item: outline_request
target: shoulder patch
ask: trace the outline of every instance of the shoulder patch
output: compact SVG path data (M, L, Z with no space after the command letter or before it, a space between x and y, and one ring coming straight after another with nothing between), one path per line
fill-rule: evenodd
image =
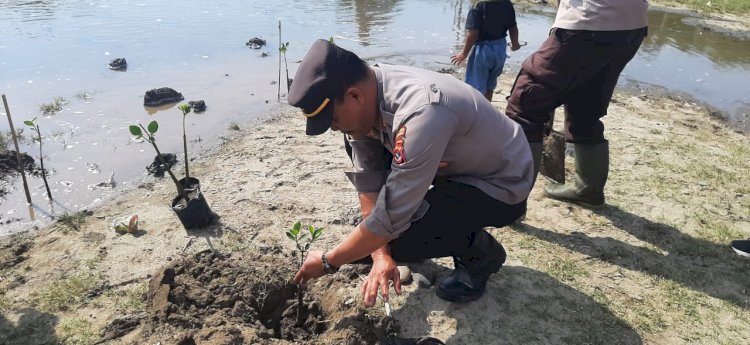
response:
M396 164L404 164L407 160L405 154L404 144L405 140L406 126L401 126L398 131L395 138L393 154L393 162Z

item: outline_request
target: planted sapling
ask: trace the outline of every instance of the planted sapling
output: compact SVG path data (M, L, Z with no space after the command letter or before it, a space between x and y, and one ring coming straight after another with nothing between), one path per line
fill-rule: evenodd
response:
M285 67L286 72L287 88L287 92L288 94L291 84L292 80L289 77L287 60L286 55L289 46L289 42L288 42L281 44L281 45L279 49L280 52L283 56Z
M40 154L39 154L41 173L42 171L42 176L45 186L47 194L49 199L52 200L51 192L46 177L46 171L44 167L43 160L43 146L42 139L39 126L36 122L37 117L33 119L24 121L25 126L26 125L36 132L36 137L31 138L39 143L39 148Z
M185 171L185 182L186 186L184 187L189 187L190 180L189 169L189 163L187 149L187 144L185 128L185 119L187 114L190 113L191 109L190 105L186 104L182 104L177 107L183 112L183 119L182 123L183 131L183 147L184 151Z
M297 250L299 254L299 260L297 270L301 268L306 258L306 255L311 245L317 240L318 240L323 233L323 228L315 228L311 225L306 226L307 231L302 231L303 227L300 222L296 222L290 230L286 232L287 237L295 242ZM299 283L298 288L298 294L297 327L303 324L302 314L304 290L303 286Z
M142 124L134 125L130 125L129 128L130 133L138 139L142 139L148 141L154 148L157 154L157 157L166 168L168 173L175 184L176 187L180 196L184 198L186 203L190 202L184 188L179 182L171 170L170 166L164 159L159 149L156 144L154 136L158 129L158 125L157 121L151 121L145 129Z

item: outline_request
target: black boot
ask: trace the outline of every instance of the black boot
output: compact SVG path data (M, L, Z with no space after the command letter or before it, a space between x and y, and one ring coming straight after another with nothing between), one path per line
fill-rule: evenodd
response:
M507 257L504 248L488 233L484 231L478 233L471 248L471 253L463 257L454 257L454 269L452 273L438 282L436 293L439 298L452 302L463 303L471 302L481 297L485 289L487 281L492 274L498 272Z

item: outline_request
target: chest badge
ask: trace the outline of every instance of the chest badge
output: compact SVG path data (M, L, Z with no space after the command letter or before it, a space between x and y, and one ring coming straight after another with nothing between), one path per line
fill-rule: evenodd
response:
M406 163L407 159L406 158L404 146L405 140L406 126L401 126L397 132L394 144L393 157L393 162L396 164L402 164Z

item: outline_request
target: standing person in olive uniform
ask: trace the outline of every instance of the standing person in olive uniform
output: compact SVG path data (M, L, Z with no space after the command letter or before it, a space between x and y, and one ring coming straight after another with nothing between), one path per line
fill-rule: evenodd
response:
M489 276L500 269L506 258L505 249L482 227L489 226L501 227L512 223L526 210L526 199L530 190L533 166L528 145L519 125L498 111L478 92L454 77L416 68L381 64L370 66L353 53L324 40L317 40L299 65L289 93L289 104L301 108L307 119L307 135L320 135L329 129L344 132L355 171L347 174L357 190L364 219L340 244L326 252L311 252L294 279L298 284L337 270L338 266L372 256L372 269L363 287L364 305L373 306L379 290L388 299L389 281L393 281L396 292L400 294L400 284L396 261L406 262L453 255L455 268L452 274L440 280L437 287L437 296L450 301L466 302L480 298Z
M468 13L465 26L466 34L463 50L451 57L451 63L458 65L469 56L465 76L465 82L484 94L490 102L497 84L497 80L503 70L506 58L507 33L510 34L512 52L521 48L518 39L519 33L516 23L516 17L514 8L510 0L487 0L478 2Z
M607 114L607 109L620 74L630 60L634 57L647 33L647 12L648 4L646 0L560 0L555 21L549 36L539 49L525 60L513 86L506 109L506 114L522 125L534 156L535 176L539 169L545 125L559 105L565 105L565 121L564 132L566 141L574 144L576 173L575 182L569 185L553 183L545 187L545 194L550 197L595 206L604 204L605 200L603 191L608 177L609 155L608 143L604 136L604 125L599 119Z

